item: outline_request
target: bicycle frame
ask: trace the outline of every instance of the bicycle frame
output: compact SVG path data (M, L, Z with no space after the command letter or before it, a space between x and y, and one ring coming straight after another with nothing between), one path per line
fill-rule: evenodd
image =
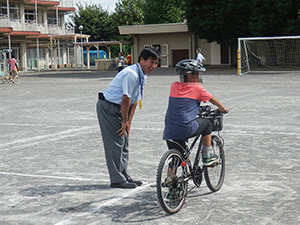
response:
M183 155L185 163L187 163L188 169L189 167L189 172L187 176L189 179L193 177L193 173L201 158L202 147L201 149L201 147L203 142L202 139L202 135L200 134L196 136L195 136L191 145L189 148L186 148L179 142L175 140L169 140L167 141L169 149L175 148L183 153L182 155ZM195 158L193 165L190 159L190 156L193 149L199 139L200 137L200 140Z
M202 136L203 135L199 135L195 137L189 149L187 150L186 151L187 159L190 159L190 155L192 151L192 150L197 142L199 138L201 139L200 140L197 151L194 161L193 165L192 167L192 163L191 160L188 160L188 164L191 175L192 174L194 169L198 164L200 160L202 151L201 147L203 142L202 140ZM201 136L201 138L199 137Z
M175 142L177 146L181 148L181 149L176 148L179 150L183 150L183 154L185 162L186 162L190 172L188 175L189 178L193 178L193 173L195 169L198 165L200 161L202 156L201 157L203 143L202 136L200 133L199 135L195 136L192 143L189 148L185 148L178 142L174 140L171 142ZM194 147L199 139L200 137L200 142L199 142L197 151L195 157L194 162L191 161L190 156ZM224 139L221 137L220 132L221 131L217 131L217 136L221 139L223 146L224 144ZM200 168L202 169L201 166Z

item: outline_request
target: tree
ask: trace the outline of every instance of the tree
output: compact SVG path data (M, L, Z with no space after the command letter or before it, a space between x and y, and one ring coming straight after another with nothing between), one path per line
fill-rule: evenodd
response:
M215 42L231 45L236 45L238 37L265 36L294 35L300 33L299 11L300 5L299 1L295 0L233 0L229 1L225 0L200 0L185 0L186 4L186 16L188 21L189 29L195 32L198 37L208 40L208 42Z
M151 24L170 23L176 23L183 22L185 18L184 11L184 0L145 0L145 4L143 8L144 14L144 23L147 24Z
M249 22L249 26L252 36L280 36L295 35L299 35L300 31L299 5L299 1L291 0L253 0L253 9L252 16Z
M142 8L144 4L144 0L122 0L116 3L116 4L114 16L114 21L120 25L136 25L143 24L144 18L144 13L142 9Z
M237 42L237 37L250 35L249 29L247 24L249 19L247 18L251 17L251 6L250 1L246 0L233 0L229 1L225 0L200 0L202 1L194 0L186 0L186 15L188 23L189 29L192 31L200 38L206 39L209 42L215 42L231 45Z
M112 40L113 35L112 22L109 14L107 10L103 10L100 4L99 5L93 4L89 4L89 6L86 2L84 6L80 3L76 3L78 9L75 13L74 22L76 27L75 28L75 33L79 33L78 27L83 24L84 28L83 33L85 33L91 35L90 39L88 40L93 41L97 40L98 41L103 40L107 41L108 40Z
M116 12L111 15L111 18L113 22L113 31L115 39L122 40L130 40L130 36L120 36L119 33L118 26L127 25L136 25L143 24L144 16L143 12L142 7L144 3L144 0L122 0L116 3L115 11Z
M113 21L112 30L113 34L113 38L116 40L127 41L131 41L131 37L126 35L120 35L119 32L118 26L131 25L136 25L143 24L144 17L142 7L144 3L144 0L121 0L116 3L115 11L111 16L111 20ZM131 46L126 44L123 48L124 55L128 54L131 50ZM117 56L119 52L119 47L117 46L112 46L112 55L116 55Z

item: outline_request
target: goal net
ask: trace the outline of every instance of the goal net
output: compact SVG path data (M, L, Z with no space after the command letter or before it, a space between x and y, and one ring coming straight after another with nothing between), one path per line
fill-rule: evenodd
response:
M260 73L267 72L265 73L275 72L300 71L300 36L283 36L279 37L264 37L242 38L238 38L238 74L253 73Z

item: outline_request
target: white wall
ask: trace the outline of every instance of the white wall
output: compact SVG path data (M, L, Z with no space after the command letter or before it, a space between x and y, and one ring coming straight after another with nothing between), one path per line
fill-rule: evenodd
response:
M221 63L221 46L215 42L211 43L209 43L206 41L202 39L198 39L197 45L201 48L202 52L202 53L206 59L206 60L205 64L214 65L220 65Z
M166 34L156 34L138 35L138 36L134 38L134 46L135 50L134 55L134 62L137 62L139 53L141 52L145 45L157 45L168 44L168 55L169 65L171 65L171 58L172 50L185 49L189 49L190 43L189 37L184 33L168 33Z

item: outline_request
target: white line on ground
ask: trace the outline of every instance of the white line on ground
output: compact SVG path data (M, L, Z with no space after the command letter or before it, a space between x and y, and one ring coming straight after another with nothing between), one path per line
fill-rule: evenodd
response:
M0 172L1 175L18 176L26 177L41 178L58 179L69 180L86 181L95 181L99 182L99 181L107 183L109 183L109 180L98 179L90 178L71 177L69 177L54 176L44 175L40 175L24 174L20 173L4 172Z
M234 133L236 135L262 135L266 134L279 135L283 135L287 136L288 135L290 136L295 135L299 135L300 133L298 132L292 132L276 131L254 131L248 130L250 131L233 130L226 130L221 132L224 133L222 132L227 133Z
M17 139L11 142L3 144L0 144L0 148L1 146L2 148L0 151L4 151L19 148L29 147L33 146L42 142L55 141L74 136L81 135L84 130L85 132L86 133L95 132L96 127L85 127L76 129L71 129L64 131L47 135L42 135L24 139Z
M43 139L54 138L63 136L76 133L79 132L89 129L91 129L91 127L81 127L83 128L71 129L60 132L55 133L46 135L41 135L30 138L20 139L15 139L14 141L2 144L0 144L0 147L6 147L6 146L18 144L26 142L30 142Z
M116 197L112 199L106 201L100 204L95 207L88 211L94 213L99 211L100 210L104 207L108 206L112 206L114 203L118 202L123 199L133 195L136 193L140 192L152 185L156 183L154 182L150 183L148 183L136 188L131 190L128 192L122 192L125 193L121 196Z
M27 147L31 147L40 143L48 142L51 141L55 141L75 136L83 135L83 133L85 134L98 132L99 128L99 127L95 125L96 126L87 126L73 129L69 129L64 131L46 135L34 136L36 137L21 139L17 139L11 142L0 144L0 152L3 151L11 150L16 149ZM141 128L143 127L138 128L136 127L131 129L142 130L156 130L158 131L162 129L158 128Z
M56 127L69 128L78 128L87 127L85 126L81 126L77 125L71 126L73 125L56 124L39 124L23 123L0 123L0 126L13 126L24 127L22 126L27 127L27 126L30 127L44 127L48 128L53 127L58 128Z

